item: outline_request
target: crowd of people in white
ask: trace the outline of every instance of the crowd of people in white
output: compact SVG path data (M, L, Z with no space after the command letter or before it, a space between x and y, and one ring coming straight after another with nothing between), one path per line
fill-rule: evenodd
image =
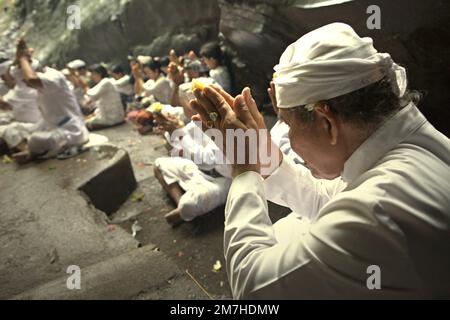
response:
M160 134L172 148L172 156L157 159L154 166L155 176L178 207L164 217L173 227L202 215L226 203L224 247L230 284L235 298L387 298L450 297L450 141L427 121L416 106L418 96L407 88L406 70L395 63L389 54L377 52L371 38L361 38L346 24L334 23L310 32L288 47L281 57L267 92L280 121L263 137L266 125L248 87L235 97L233 76L221 47L214 43L205 44L198 53L191 51L180 56L173 50L165 57L141 56L129 59L129 66L86 65L82 60L72 61L61 71L39 64L23 39L18 42L16 58L0 60L0 106L3 110L0 120L0 143L5 144L11 157L20 164L40 158L76 156L89 140L89 132L116 126L128 121L142 134ZM222 132L225 138L225 130L258 131L258 149L263 140L279 156L270 175L262 172L263 163L225 163L216 156L228 152L203 132L209 128ZM293 213L274 225L268 217L267 199L290 208ZM382 271L382 287L374 291L367 288L367 266L378 265Z

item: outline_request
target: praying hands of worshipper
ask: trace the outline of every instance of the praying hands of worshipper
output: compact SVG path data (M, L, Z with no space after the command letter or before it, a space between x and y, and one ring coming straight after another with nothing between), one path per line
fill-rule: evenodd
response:
M275 89L275 85L273 81L271 81L268 90L268 94L271 101L272 107L276 115L279 115L279 110L277 106L277 103Z
M22 70L24 81L28 86L32 88L37 89L42 87L42 83L32 66L31 56L32 58L33 49L28 48L27 44L23 38L21 38L17 41L16 50L16 61L21 70Z
M132 75L136 78L134 79L141 78L142 78L142 72L139 63L135 61L132 61L130 64Z
M184 71L177 63L171 62L170 61L169 68L169 74L168 74L170 78L174 83L176 86L180 86L181 85L185 82Z
M251 145L247 139L244 147L234 141L234 146L233 159L228 159L232 164L233 172L233 178L245 172L250 171L261 173L261 169L267 167L274 171L277 166L281 163L283 156L278 147L272 142L263 117L258 108L249 88L245 88L241 94L234 98L218 86L211 85L202 90L197 88L193 91L196 99L191 101L191 107L199 113L193 117L193 120L202 121L205 127L217 129L221 132L223 137L227 137L227 132L241 130L244 132L253 131L257 137L257 146ZM268 158L277 162L263 163L262 164L260 150L263 146L268 153ZM223 146L219 146L227 158L227 139L223 139ZM256 161L250 161L252 152L257 152ZM244 154L245 162L238 161L239 154Z

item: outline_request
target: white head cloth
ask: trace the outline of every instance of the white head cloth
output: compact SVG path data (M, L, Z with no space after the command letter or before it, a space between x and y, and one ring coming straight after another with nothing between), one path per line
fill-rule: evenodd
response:
M289 46L280 58L280 62L275 68L276 73L274 79L278 108L289 108L301 106L311 107L315 103L347 94L372 84L387 76L391 77L395 92L400 98L405 94L407 85L406 70L396 64L388 53L379 53L373 46L373 40L369 38L360 38L349 25L342 23L333 23L315 30L305 35Z
M6 61L5 61L1 63L0 64L0 76L2 76L7 73L9 68L12 63L12 61L8 60Z
M86 67L86 63L82 60L78 59L72 61L67 64L67 68L72 69L78 69Z

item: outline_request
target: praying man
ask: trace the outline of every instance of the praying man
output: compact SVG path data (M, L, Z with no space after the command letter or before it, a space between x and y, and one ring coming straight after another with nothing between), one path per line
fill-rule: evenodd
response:
M271 166L274 170L269 173L260 157L257 162L233 163L233 181L227 201L225 216L224 246L227 271L233 295L235 299L349 299L450 298L450 140L430 124L417 107L417 95L407 89L406 70L396 64L389 54L377 52L371 38L361 38L348 24L332 23L306 34L286 49L275 68L276 74L274 81L277 104L281 117L289 127L289 137L292 149L303 159L306 167L293 164L270 143L263 119L248 87L236 98L218 92L211 87L195 91L196 99L190 102L204 124L221 131L225 135L226 130L259 130L258 149L269 143L278 158ZM285 231L293 233L289 241L276 238L276 226L269 219L267 201L276 196L311 221L306 232L300 232L293 226L295 219L291 220ZM333 180L340 176L346 185L344 189L318 183L317 178ZM380 271L380 285L375 288L367 281L374 266ZM247 152L251 146L247 145L235 152Z

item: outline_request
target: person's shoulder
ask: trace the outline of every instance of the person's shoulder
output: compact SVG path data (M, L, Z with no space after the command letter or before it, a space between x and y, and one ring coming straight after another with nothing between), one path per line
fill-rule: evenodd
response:
M115 80L111 78L103 78L97 85L104 88L109 89L117 88L116 87Z
M57 79L65 76L62 73L55 69L50 67L44 67L43 71L42 72L38 72L38 76L41 78L53 79Z
M57 86L59 87L67 83L66 79L62 72L50 67L45 67L42 72L38 72L37 75L42 82L44 86L44 88L48 88L50 87Z

